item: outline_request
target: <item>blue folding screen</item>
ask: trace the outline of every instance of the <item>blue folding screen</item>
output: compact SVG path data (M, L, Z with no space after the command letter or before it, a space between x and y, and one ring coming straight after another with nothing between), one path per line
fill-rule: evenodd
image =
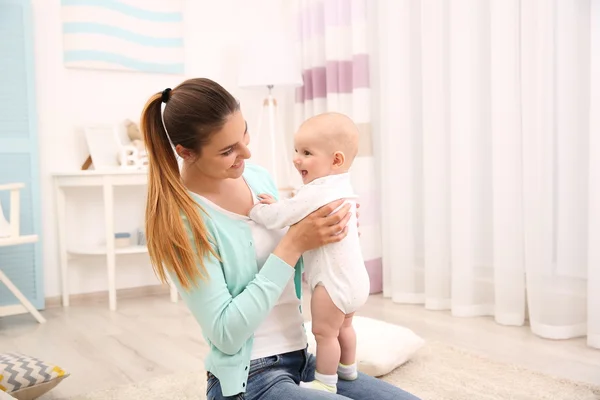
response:
M33 24L30 0L0 0L0 184L20 182L27 186L21 192L21 234L41 234L40 217L40 195L38 141L36 121L33 43ZM0 247L0 268L38 309L44 308L43 280L41 238L37 243L6 247ZM18 304L18 302L4 286L0 284L0 305ZM9 214L9 192L0 192L0 201L7 219Z

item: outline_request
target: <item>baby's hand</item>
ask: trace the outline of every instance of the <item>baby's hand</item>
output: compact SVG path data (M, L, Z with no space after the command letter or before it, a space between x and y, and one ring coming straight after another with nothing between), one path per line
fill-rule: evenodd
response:
M272 204L276 202L276 201L273 196L272 196L269 194L259 194L258 197L260 199L260 203L263 204Z

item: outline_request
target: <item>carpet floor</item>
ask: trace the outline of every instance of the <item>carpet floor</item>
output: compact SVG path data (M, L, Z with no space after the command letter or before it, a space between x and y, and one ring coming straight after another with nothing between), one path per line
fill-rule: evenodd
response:
M527 370L517 366L494 361L439 342L429 342L408 363L382 378L418 396L425 400L600 400L600 388L585 384L561 379ZM190 400L205 399L205 373L201 370L157 378L133 384L73 397L69 400L129 400L134 399L157 400L167 399L174 400Z

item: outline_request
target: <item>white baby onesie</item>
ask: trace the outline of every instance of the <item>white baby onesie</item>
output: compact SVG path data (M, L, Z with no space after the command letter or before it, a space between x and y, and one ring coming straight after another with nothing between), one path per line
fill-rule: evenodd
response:
M351 204L351 211L352 215L347 225L348 231L346 238L339 242L326 245L303 254L306 277L312 292L319 282L325 287L333 302L345 315L354 312L364 304L369 296L370 286L369 278L364 263L359 238L356 217L356 196L352 188L349 174L345 173L316 179L310 183L302 186L292 198L282 200L270 205L258 204L253 207L249 214L250 218L270 229L280 229L293 225L320 207L338 199L344 199Z

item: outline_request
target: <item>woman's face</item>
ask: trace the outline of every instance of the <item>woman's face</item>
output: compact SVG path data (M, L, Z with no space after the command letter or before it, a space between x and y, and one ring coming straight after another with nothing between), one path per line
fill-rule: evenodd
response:
M244 171L245 162L251 155L248 145L250 140L246 123L240 110L230 116L222 129L214 133L209 143L202 147L199 157L186 157L179 149L178 152L190 166L198 170L204 175L211 178L216 179L239 178Z

